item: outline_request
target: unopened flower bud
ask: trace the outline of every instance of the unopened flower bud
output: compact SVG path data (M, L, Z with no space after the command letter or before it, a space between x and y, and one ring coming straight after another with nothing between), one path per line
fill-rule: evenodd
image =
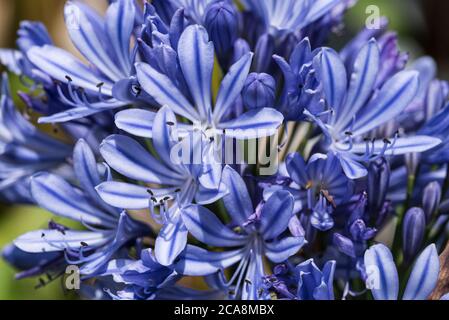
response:
M241 38L238 38L233 45L233 53L232 55L231 62L229 63L233 64L239 60L245 55L251 51L250 47L247 41Z
M432 217L439 205L441 200L441 197L442 193L440 184L438 182L434 181L426 186L423 193L423 197L422 201L424 213L425 213L426 221L427 223L431 221Z
M243 99L245 106L249 109L255 109L274 106L276 85L275 81L273 77L267 74L263 73L251 73L248 77L244 86L243 91Z
M408 210L405 215L403 223L402 238L403 242L403 246L404 258L406 262L410 262L419 251L423 240L426 227L426 220L424 212L421 208L414 207Z
M264 34L266 35L261 36L256 44L254 64L256 72L267 72L270 66L274 52L275 45L273 37L269 34Z
M210 37L214 44L217 53L219 57L225 56L232 47L238 35L238 20L239 22L238 14L234 6L229 1L220 1L215 3L214 3L209 6L205 15L205 25Z

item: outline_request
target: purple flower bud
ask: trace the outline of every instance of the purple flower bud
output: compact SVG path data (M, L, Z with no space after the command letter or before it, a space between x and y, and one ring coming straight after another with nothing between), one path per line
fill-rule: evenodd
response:
M231 64L233 64L239 60L246 54L251 51L250 47L247 41L243 39L240 38L236 40L233 46L233 53L232 55Z
M424 213L425 213L426 221L428 223L431 221L432 217L439 205L441 200L442 192L440 184L438 182L434 181L426 186L423 193L423 197L422 201Z
M273 77L267 74L263 73L251 73L248 77L245 84L242 92L243 94L243 99L245 106L249 109L257 109L267 107L273 107L275 100L275 91L276 85L275 81Z
M368 205L371 217L378 215L385 202L386 196L388 189L390 178L390 169L388 161L384 158L382 158L377 161L370 162L368 173L368 184L367 188L368 196Z
M238 35L238 23L239 19L238 14L234 6L229 1L221 1L213 3L209 6L205 15L205 25L210 37L214 44L217 53L219 57L225 56L232 47Z
M357 241L363 241L371 239L376 235L377 231L376 229L371 228L367 228L365 223L362 219L358 219L351 224L350 228L350 232L352 236L353 239Z
M350 239L340 234L336 233L335 233L333 238L333 242L334 244L340 252L350 257L351 257L355 258L357 255L356 248L353 241Z
M258 72L265 72L269 69L274 51L275 46L274 39L270 34L265 34L260 37L256 45L254 62L255 70Z
M408 210L405 215L403 223L403 227L402 234L404 258L406 262L410 262L419 251L423 240L426 227L426 221L424 211L420 208L415 207Z

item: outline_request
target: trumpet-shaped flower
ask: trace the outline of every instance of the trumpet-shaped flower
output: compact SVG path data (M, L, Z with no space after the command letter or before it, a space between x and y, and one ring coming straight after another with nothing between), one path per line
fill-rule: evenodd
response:
M275 192L266 202L260 203L255 209L245 183L238 173L229 167L226 167L223 174L223 180L229 188L229 194L223 198L224 203L231 218L234 229L223 224L214 213L203 207L196 205L189 206L183 210L183 219L187 228L196 239L205 244L214 247L224 247L235 248L230 251L218 252L209 251L189 245L175 268L181 273L187 275L209 275L238 263L238 267L226 285L231 289L231 296L246 299L260 299L259 290L262 289L264 273L264 257L275 263L283 262L298 251L303 245L305 241L303 237L293 237L283 236L293 212L293 197L286 191Z
M74 45L90 64L86 65L80 60L68 52L49 44L32 46L26 53L27 57L39 72L47 75L52 79L57 81L56 86L61 102L70 107L68 110L39 120L43 122L49 123L62 122L89 116L99 112L109 110L126 105L128 101L119 101L113 97L114 85L122 79L127 79L132 73L135 52L131 48L131 39L134 30L137 12L136 6L133 0L119 0L111 3L104 18L88 6L79 2L68 1L64 10L67 30Z
M335 152L347 176L353 180L367 175L367 170L364 164L379 158L379 157L422 152L430 149L441 143L440 139L424 135L419 136L401 137L397 134L393 137L383 137L383 140L370 136L372 131L400 114L413 100L417 93L419 83L417 71L402 71L394 75L377 91L375 85L377 80L379 68L381 64L379 48L376 41L372 39L361 49L354 63L350 77L346 68L338 53L331 49L325 47L315 60L318 76L323 86L324 98L328 111L317 115L310 114L306 109L305 113L322 129L329 150ZM326 119L322 119L323 115Z
M167 76L148 64L140 63L136 65L138 81L144 90L155 99L160 106L168 106L174 113L187 119L193 124L201 126L201 131L208 137L225 136L230 138L249 139L273 135L282 122L283 118L281 114L273 109L267 108L251 110L233 119L226 118L231 112L235 102L240 96L247 78L252 59L251 52L245 55L231 67L228 73L222 80L214 108L212 108L212 75L214 63L214 49L212 43L208 41L207 31L199 25L194 25L186 28L179 39L178 48L178 56L182 73L185 79L188 90L184 92ZM142 111L129 110L118 114L116 121L117 127L139 136L148 137L150 131L146 130L146 134L142 134L142 127L152 127L153 123L150 119L155 117L148 111L144 119L151 121L143 124ZM186 93L193 99L190 101Z
M100 184L97 188L102 198L108 203L114 206L137 210L150 208L153 215L163 226L156 243L155 253L159 262L164 265L170 265L184 248L187 241L187 231L181 218L180 213L184 206L191 204L195 200L199 203L206 204L211 203L222 197L226 191L226 186L220 182L221 178L221 165L203 164L203 156L209 156L209 148L203 146L203 137L199 133L199 138L193 141L194 136L186 133L182 124L178 126L175 114L167 107L163 107L152 120L145 117L152 114L143 110L140 120L147 124L153 123L153 127L145 135L151 132L154 147L160 160L151 155L147 150L135 140L123 135L114 135L105 139L100 149L102 156L112 168L126 177L149 184L159 186L152 188L127 183L110 181ZM187 145L186 153L189 159L198 157L199 163L187 163L175 161L178 154L173 150L191 142L192 146ZM154 207L160 207L160 215L156 217ZM138 114L139 110L129 110L132 115ZM175 203L168 209L170 201ZM199 155L192 154L200 151ZM180 141L182 134L184 138Z
M32 195L37 204L58 216L77 221L85 225L90 230L84 231L72 230L59 225L49 224L53 228L42 230L36 230L21 236L14 241L15 246L21 250L30 253L41 253L64 252L68 264L81 264L80 273L86 276L94 276L102 273L106 265L117 253L121 248L130 242L150 232L149 228L133 220L124 212L110 206L103 202L94 187L102 181L93 153L84 141L80 140L77 144L73 154L75 171L80 188L73 186L59 176L48 173L39 173L31 179L31 189Z

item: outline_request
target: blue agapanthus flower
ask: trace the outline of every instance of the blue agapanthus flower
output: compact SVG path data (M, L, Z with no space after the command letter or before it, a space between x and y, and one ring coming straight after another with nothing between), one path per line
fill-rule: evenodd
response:
M338 157L347 176L352 179L356 179L366 176L367 171L363 163L372 161L386 155L397 155L411 153L417 153L429 150L441 143L440 139L429 136L400 137L398 132L392 137L377 138L370 133L391 119L398 116L414 99L419 86L419 73L412 71L401 71L386 81L380 88L375 87L381 61L379 47L375 40L370 40L360 51L354 63L351 76L349 75L343 62L334 50L326 48L316 57L317 73L323 86L324 98L329 114L325 114L326 120L321 119L322 114L314 115L307 111L310 117L322 129L329 150L333 151Z
M49 229L36 230L25 234L14 240L14 245L22 251L45 255L52 252L60 252L65 255L67 263L81 265L80 273L87 276L94 276L101 273L108 262L127 244L145 235L150 231L148 227L134 220L126 213L112 207L103 202L94 187L104 180L109 179L107 170L100 174L94 155L89 147L84 141L80 139L74 150L73 159L75 175L78 181L79 189L57 175L43 172L31 177L31 195L38 205L48 210L58 216L81 222L88 230L73 230L62 225L54 223L49 223Z
M364 28L338 50L330 46L334 31L344 32L344 13L356 2L351 0L156 0L151 1L109 0L104 14L79 1L67 1L64 10L67 32L82 58L55 46L44 25L37 22L21 22L16 49L0 49L0 61L10 72L2 76L0 107L0 199L5 203L35 205L55 215L44 228L29 231L13 240L2 251L2 258L18 270L17 279L38 277L38 288L75 270L80 276L79 296L89 299L142 300L162 299L325 300L352 299L447 299L447 292L441 292L439 256L448 243L449 217L448 180L449 85L437 77L437 64L428 56L413 61L398 48L398 35L388 29L387 19L379 18L379 29ZM8 77L24 84L17 93L8 86Z
M228 282L231 297L253 300L263 298L260 294L262 287L262 279L265 275L263 259L265 256L274 263L281 263L297 252L305 242L303 237L281 236L286 230L293 213L293 198L287 191L277 191L265 202L254 204L243 179L231 167L225 167L223 180L230 188L230 193L223 198L224 204L231 218L229 226L224 225L217 216L206 208L196 205L189 206L183 212L183 219L190 233L202 243L214 247L225 247L236 248L229 251L219 252L208 251L196 246L188 246L176 268L183 274L199 276L208 275L227 268L238 263L238 267Z

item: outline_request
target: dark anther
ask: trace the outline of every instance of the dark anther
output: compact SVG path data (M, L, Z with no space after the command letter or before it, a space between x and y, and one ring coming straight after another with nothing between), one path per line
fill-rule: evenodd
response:
M155 197L151 197L151 199L153 202L157 202L157 199Z
M79 86L78 90L82 95L85 91L84 88L80 87Z
M86 247L88 247L88 244L85 242L80 242L81 246Z
M179 188L175 190L175 193L177 193L181 192L181 188L180 190Z
M347 132L346 130L345 135L350 136L354 135L353 134L352 132L348 131Z
M391 144L391 141L389 139L385 138L384 140L383 138L383 142L387 144Z
M66 75L65 78L70 82L74 81L73 80L70 76Z
M42 233L41 236L41 238L44 238L45 237L45 233Z
M154 193L149 189L147 189L147 193L148 193L153 196L154 196Z
M214 142L215 140L215 138L214 137L210 137L210 142Z
M162 200L167 201L171 198L167 196L165 197L164 198L164 199Z
M104 82L101 82L96 85L97 88L102 88L100 87L104 86Z
M364 143L365 142L369 142L371 139L367 137L365 138L363 138Z
M62 83L58 80L53 80L53 84L57 86L61 84Z
M169 126L173 126L176 124L174 122L168 121L167 124Z

